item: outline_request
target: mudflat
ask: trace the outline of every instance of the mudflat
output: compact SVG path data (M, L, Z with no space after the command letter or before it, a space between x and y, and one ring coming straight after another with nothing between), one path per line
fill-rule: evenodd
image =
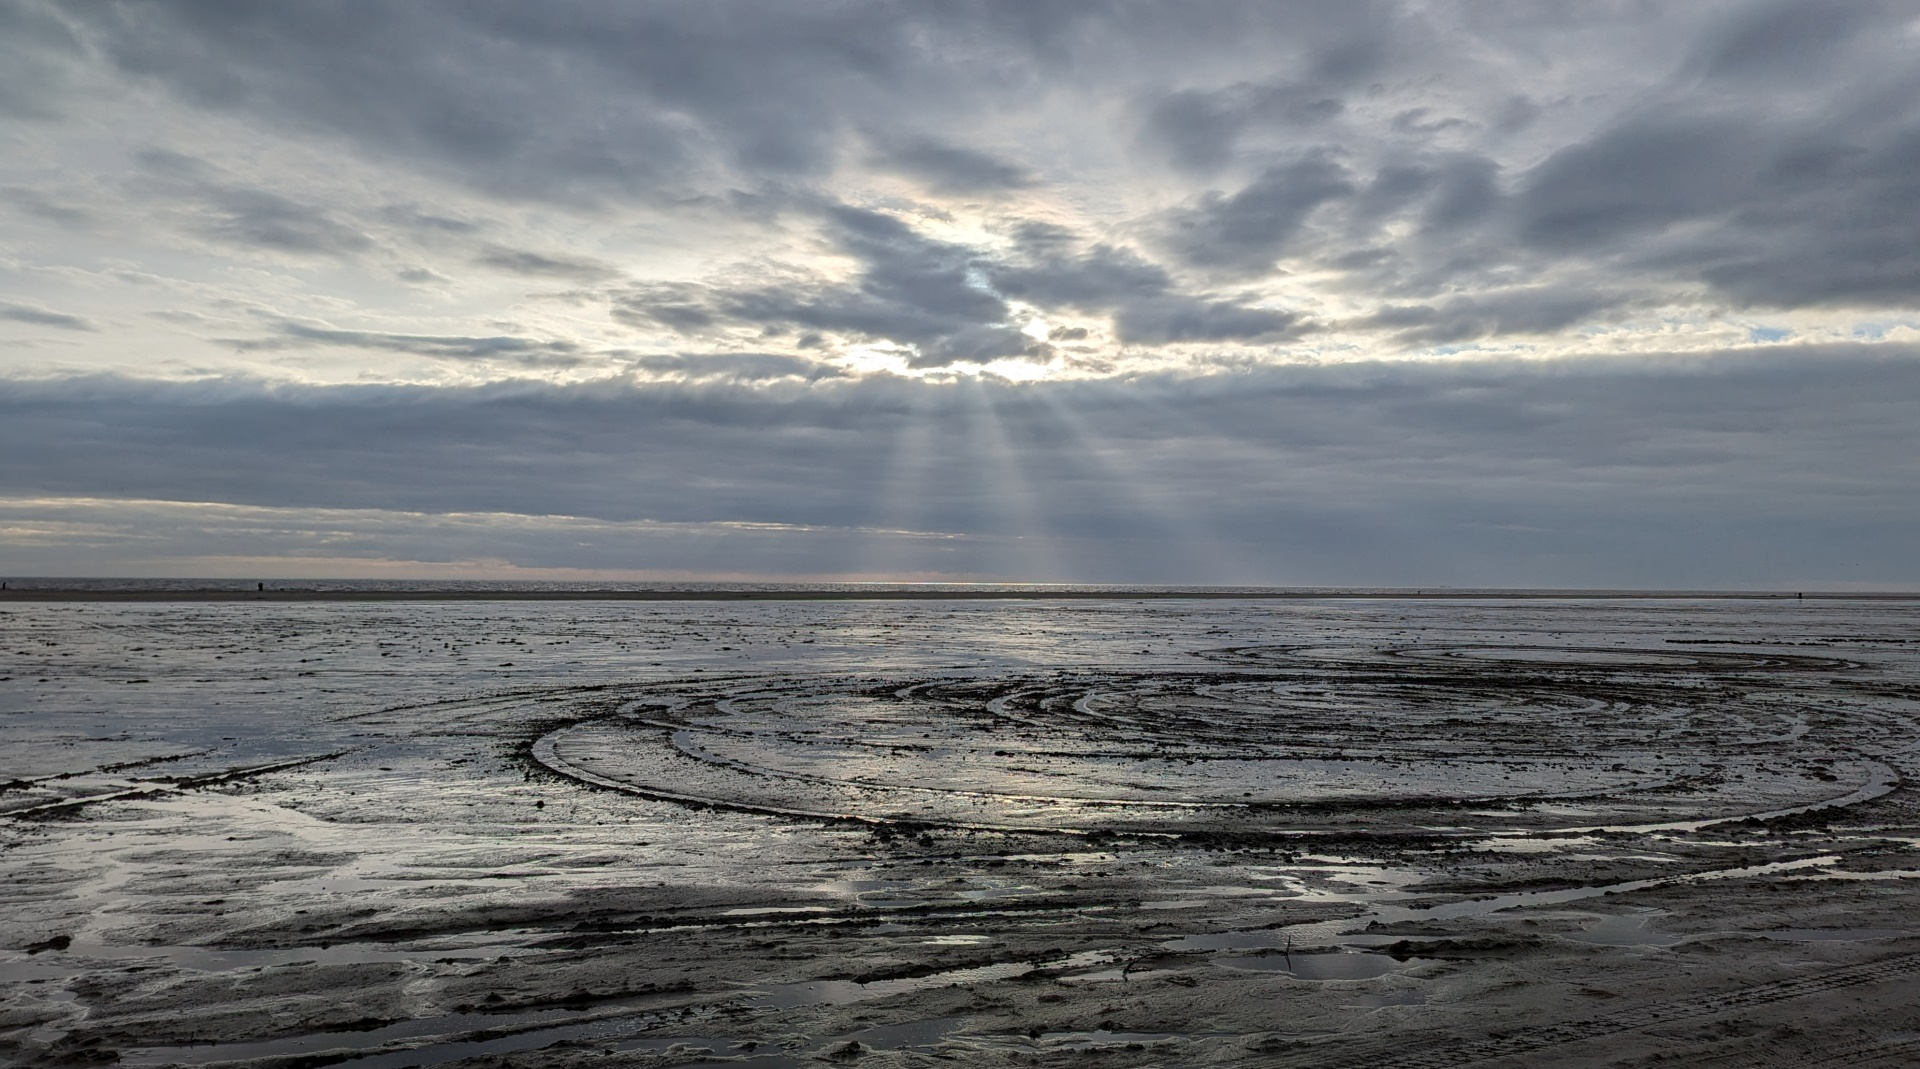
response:
M1059 585L979 584L769 584L759 587L718 584L690 587L663 584L602 587L574 584L468 587L404 584L381 587L346 582L300 585L227 583L201 586L131 580L107 581L91 586L63 586L58 581L38 580L0 590L0 607L8 603L399 602L464 601L468 602L641 601L653 602L920 601L1029 600L1074 601L1228 600L1232 601L1417 600L1525 601L1625 600L1647 602L1670 600L1785 601L1789 600L1920 601L1920 592L1828 592L1734 591L1625 592L1614 590L1550 590L1528 591L1473 589L1412 590L1395 588L1115 587Z
M0 1058L35 1065L1353 1065L1898 1065L1920 1057L1920 821L1920 603L1901 599L1032 597L769 600L254 599L0 600Z

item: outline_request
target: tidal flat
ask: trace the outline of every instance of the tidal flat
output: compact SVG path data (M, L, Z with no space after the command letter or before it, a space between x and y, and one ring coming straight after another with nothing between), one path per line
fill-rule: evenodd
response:
M43 1066L1142 1066L1905 1065L1920 1054L1920 599L1184 599L1069 600L0 602L0 1061Z

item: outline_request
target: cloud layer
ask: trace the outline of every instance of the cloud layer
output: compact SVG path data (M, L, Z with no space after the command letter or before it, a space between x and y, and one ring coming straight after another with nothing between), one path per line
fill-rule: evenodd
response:
M336 551L393 557L392 531L461 524L423 516L530 516L502 526L540 565L676 573L751 559L780 575L1038 575L1083 581L1735 585L1759 571L1799 585L1890 582L1903 574L1920 508L1920 467L1911 460L1920 353L1849 347L1736 358L1592 359L1574 367L1535 363L1397 363L1278 368L1209 379L1170 376L1131 383L945 384L888 377L820 384L661 386L288 387L254 383L160 383L119 378L16 384L0 392L0 418L18 446L0 460L0 489L13 504L110 499L215 503L289 512L311 509L366 511L366 539L318 539ZM407 559L447 561L450 551L413 532L403 539ZM459 545L481 556L477 538L469 529Z
M162 508L265 508L288 523L313 509L401 541L354 551L430 561L431 530L495 559L433 516L536 516L509 559L528 566L616 568L607 549L699 530L739 553L672 564L742 574L913 574L1174 581L1774 584L1785 579L1920 583L1884 537L1911 491L1912 368L1920 314L1920 11L1897 0L1719 0L1621 5L1155 4L658 2L100 3L0 0L0 491L15 501L85 502L86 524ZM131 549L11 549L0 540L0 568L98 571ZM566 548L573 523L612 525L592 553ZM1837 545L1853 564L1812 562Z

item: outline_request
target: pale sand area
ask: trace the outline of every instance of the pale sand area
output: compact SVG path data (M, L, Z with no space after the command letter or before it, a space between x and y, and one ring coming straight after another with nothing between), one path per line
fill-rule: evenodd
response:
M19 1064L490 1065L1904 1065L1920 1059L1920 811L1920 605L1889 601L1160 601L661 603L0 603L0 850L0 1057Z

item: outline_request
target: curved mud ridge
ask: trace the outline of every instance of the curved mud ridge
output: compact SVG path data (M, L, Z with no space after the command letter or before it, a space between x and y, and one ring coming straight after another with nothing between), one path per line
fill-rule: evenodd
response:
M1341 663L1352 665L1398 663L1471 664L1568 671L1711 672L1804 672L1847 671L1866 667L1860 662L1838 658L1753 650L1728 651L1687 648L1644 648L1467 643L1435 643L1375 647L1299 645L1254 645L1201 651L1198 656L1227 663L1273 667L1308 666Z
M1903 729L1878 717L1827 712L1822 688L1857 662L1786 654L1529 646L1243 647L1208 652L1209 657L1267 667L1197 671L1082 672L908 680L746 679L645 693L545 733L530 750L541 767L582 783L658 800L791 818L1026 833L1289 840L1332 833L1458 837L1562 832L1694 830L1729 820L1762 820L1865 802L1893 790L1900 775L1879 757Z

